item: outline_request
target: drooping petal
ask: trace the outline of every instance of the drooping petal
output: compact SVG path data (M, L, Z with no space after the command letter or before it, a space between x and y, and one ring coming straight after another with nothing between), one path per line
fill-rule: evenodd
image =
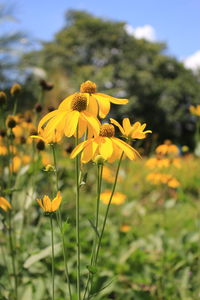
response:
M3 210L7 211L8 209L12 209L12 207L10 203L3 197L0 197L0 208L1 206Z
M70 156L71 159L75 158L84 148L84 147L89 144L94 140L92 139L85 141L76 146L76 147L72 152Z
M117 121L112 118L110 118L110 122L119 128L119 129L124 136L125 134L125 132L123 128Z
M60 206L62 199L62 197L59 191L56 196L52 201L51 206L52 212L57 211Z
M113 152L113 144L110 138L106 137L102 137L101 140L100 144L99 145L99 151L101 155L102 155L105 160L107 160L110 156L111 158L111 156Z
M83 117L89 124L93 129L95 134L98 135L100 130L100 124L99 120L90 113L86 111L82 111L84 112L81 112L81 117Z
M86 163L93 159L95 153L98 147L98 143L95 142L97 141L93 140L93 142L87 145L84 149L81 156L81 161L82 163Z
M64 132L67 137L71 137L76 131L78 124L80 113L80 112L75 110L73 111L69 111L71 112L67 113L66 118L67 118L65 131Z
M81 138L86 131L87 127L87 122L81 118L81 115L79 119L78 130L78 137ZM76 137L76 133L75 131L75 135Z
M50 199L46 194L43 199L43 203L44 209L46 212L51 212L52 211L51 208L51 200Z
M124 150L124 152L130 160L134 160L138 155L140 157L139 153L133 148L129 145L123 141L117 138L113 138L115 137L111 138L114 144L115 143L123 152Z
M132 128L130 122L131 121L127 118L124 118L122 123L123 125L124 130L127 136L129 135Z
M31 135L33 136L29 136L34 139L39 139L46 143L46 140L42 137L38 135Z
M50 112L41 119L38 125L38 132L39 132L42 126L50 119L56 115L58 110L53 110L55 111Z
M45 208L43 204L41 199L36 199L36 200L41 208L45 211Z
M128 99L124 99L112 97L112 96L101 93L95 93L95 97L96 95L101 97L105 99L105 98L109 100L109 102L116 104L126 104L128 103Z
M94 96L97 100L99 107L99 115L101 118L105 118L108 113L109 113L110 109L110 101L107 99L109 98L103 97L102 96L98 94L94 94Z
M89 112L94 116L96 117L98 113L98 107L97 100L91 95L90 94L88 98L89 98L87 110Z

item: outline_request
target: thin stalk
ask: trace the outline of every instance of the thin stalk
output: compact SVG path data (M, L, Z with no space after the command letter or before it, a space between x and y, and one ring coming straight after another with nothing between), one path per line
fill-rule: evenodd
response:
M63 230L62 222L62 218L61 213L59 208L58 215L59 213L59 219L58 217L60 224L59 226L61 235L62 243L62 247L64 260L65 272L66 277L68 285L69 294L70 298L70 300L72 300L72 296L70 283L68 267L67 263L67 259L65 249L65 244ZM59 190L58 175L57 162L56 155L56 151L55 146L56 145L52 144L52 148L54 164L55 172L56 182L56 186L57 194Z
M77 296L78 298L76 299L80 300L81 299L80 284L80 209L79 211L80 203L80 195L79 176L79 156L76 156L75 162L76 184L76 235L77 253ZM76 147L78 144L78 127L77 125L76 134Z
M13 111L12 115L15 115L17 111L17 98L15 95L14 100L14 104Z
M104 232L106 224L109 211L109 210L111 203L115 190L118 178L119 172L120 167L121 163L124 153L125 152L122 152L121 157L120 157L116 172L115 178L112 190L110 197L109 202L107 206L107 207L104 219L102 229L100 234L98 243L97 248L95 259L95 265L96 265L98 258L99 252L101 245L102 239Z
M98 165L97 168L97 195L96 208L95 223L95 227L98 233L99 214L100 197L101 191L102 177L103 169L103 165ZM93 243L91 259L90 264L92 266L94 262L95 254L97 246L98 236L96 235ZM85 300L89 286L91 280L91 283L93 278L93 273L92 275L89 269L89 271L87 281L83 298L83 300Z
M52 300L56 299L54 297L55 292L54 277L55 270L54 261L54 239L53 226L53 222L52 213L50 216L51 233L51 237L52 251Z

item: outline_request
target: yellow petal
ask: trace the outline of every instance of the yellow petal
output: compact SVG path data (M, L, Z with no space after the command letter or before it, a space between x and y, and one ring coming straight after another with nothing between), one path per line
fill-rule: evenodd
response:
M86 146L83 151L81 157L81 162L85 163L89 162L93 158L96 151L98 147L98 142L97 144L95 140L87 145Z
M105 99L105 98L109 100L109 102L116 104L126 104L128 103L128 99L124 99L112 97L112 96L101 93L95 93L95 97L96 95L101 97Z
M100 124L99 120L90 113L86 111L82 111L84 112L81 112L81 117L83 117L89 124L93 129L95 134L98 135L100 130Z
M67 111L71 109L71 102L75 95L76 94L73 94L69 96L63 100L60 104L58 108L58 110L65 110Z
M61 203L62 199L62 197L59 191L57 194L57 195L53 200L51 204L51 208L52 212L56 211L59 207Z
M89 112L94 116L96 117L98 113L98 107L97 100L91 95L89 95L89 100L87 110Z
M124 136L125 134L125 132L122 126L115 120L111 118L110 117L110 122L119 128L119 129Z
M45 207L44 207L41 199L36 199L36 200L41 208L45 211Z
M69 111L71 112L67 113L66 118L67 119L66 123L65 134L67 137L71 137L76 131L78 124L80 113L81 112L77 111L73 110L75 111Z
M43 199L43 203L44 209L46 212L51 212L52 211L51 208L51 200L50 199L46 194Z
M129 135L132 128L131 127L130 120L128 118L124 118L122 123L123 125L124 130L127 136Z
M55 111L50 112L41 119L38 126L38 132L39 132L41 128L46 122L57 114L57 110L53 110Z
M0 197L0 206L3 210L7 211L8 209L12 209L12 207L10 203L3 197Z
M42 137L37 135L38 136L35 135L31 135L33 136L29 136L34 139L39 139L45 142L47 141Z
M123 152L124 150L124 152L130 160L134 160L138 154L139 157L140 156L138 152L133 148L129 145L123 141L117 138L112 138L113 143L115 143Z
M99 147L99 151L100 153L103 157L103 158L107 160L112 155L113 151L113 145L111 139L107 137L102 137L101 140Z
M102 97L101 95L97 94L95 94L95 98L97 99L99 107L99 115L101 118L105 118L108 113L109 113L110 109L110 103L108 99L109 98Z
M70 156L71 159L75 158L84 148L85 146L92 142L93 139L92 139L85 141L76 146L76 147L72 152Z

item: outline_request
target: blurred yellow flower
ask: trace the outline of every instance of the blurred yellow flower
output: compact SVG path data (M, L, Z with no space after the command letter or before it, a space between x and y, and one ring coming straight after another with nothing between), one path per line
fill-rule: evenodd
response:
M200 105L195 106L191 105L189 108L191 114L198 116L200 116Z
M124 224L124 225L121 226L120 229L121 232L126 233L130 231L131 230L131 226L129 225Z
M57 143L61 140L62 136L61 132L57 131L56 130L49 133L47 132L46 128L44 129L41 128L39 134L40 135L31 135L30 137L34 139L38 139L43 141L44 143L49 144L53 143Z
M40 206L44 211L49 213L54 212L59 209L62 199L60 192L58 192L55 198L51 201L49 197L46 195L42 198L44 199L37 199L37 201Z
M76 135L77 126L79 131L79 137L82 137L84 133L88 130L88 136L92 137L94 135L98 135L99 131L100 123L98 119L87 110L88 102L87 97L81 93L76 93L69 97L61 103L58 109L51 112L44 116L39 123L38 128L38 132L40 133L42 126L47 123L45 128L46 136L52 135L55 131L62 136L65 135L69 137Z
M110 122L119 128L119 129L123 135L124 136L128 138L137 139L142 139L146 138L146 134L151 133L153 132L150 130L148 130L144 131L145 127L146 129L146 124L143 124L143 125L139 122L135 122L132 126L129 119L128 118L124 118L122 122L123 127L115 120L111 118L110 117Z
M171 178L168 182L169 183L167 183L169 187L174 188L176 188L180 186L180 182L175 178Z
M170 162L169 159L165 158L161 159L155 158L157 157L151 157L153 158L149 158L146 163L146 165L149 169L162 168L167 168L170 166Z
M12 209L12 207L11 205L4 197L0 197L0 208L1 208L5 211L6 211L10 209Z
M82 151L81 157L81 161L82 163L86 163L93 159L96 155L101 154L102 158L106 160L113 161L119 158L122 153L123 152L130 160L134 160L139 154L136 150L129 145L123 141L115 137L114 138L115 131L114 126L110 124L106 123L102 125L101 124L99 136L89 139L88 140L81 143L73 150L70 157L74 158Z
M3 145L1 146L0 144L0 155L4 156L5 155L7 154L7 148Z
M27 155L23 155L22 158L22 163L25 165L29 164L31 161L31 156Z
M120 205L124 203L126 199L126 195L118 192L115 192L112 198L112 202L111 203L116 205ZM105 190L102 194L101 192L100 199L104 204L108 204L110 199L111 193L111 191L109 190Z
M179 154L179 148L175 145L170 142L172 141L167 140L164 144L160 145L156 148L156 153L166 155L170 154L177 155Z

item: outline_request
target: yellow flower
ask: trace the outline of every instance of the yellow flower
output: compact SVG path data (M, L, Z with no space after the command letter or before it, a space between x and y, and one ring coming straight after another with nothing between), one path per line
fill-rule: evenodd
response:
M45 166L49 164L51 164L51 157L48 153L44 152L42 152L41 155L42 164Z
M180 186L180 182L175 178L171 178L168 182L169 183L167 183L169 187L174 188L176 188Z
M132 126L129 119L128 118L124 118L122 122L123 127L115 120L111 118L110 120L112 124L113 124L118 127L122 134L127 138L138 139L142 139L146 138L146 134L149 133L153 133L151 132L153 131L149 130L144 131L145 127L146 129L146 125L144 122L143 126L140 122L135 122Z
M129 145L123 141L115 137L114 138L115 131L114 126L110 124L106 123L102 125L101 124L99 136L89 139L88 140L81 143L73 150L70 157L72 158L76 157L82 150L81 159L81 163L86 163L95 158L97 154L98 155L101 155L103 159L111 161L111 162L119 158L123 151L127 157L131 160L137 159L136 158L136 156L139 156L139 153L133 148Z
M200 105L197 105L196 107L192 105L189 107L189 109L191 114L198 116L200 116Z
M121 232L126 233L130 231L131 230L131 226L129 225L124 224L124 225L121 226L120 229Z
M29 164L31 161L31 156L27 155L23 155L22 158L22 163L25 165Z
M112 170L106 166L103 167L103 171L102 175L103 179L107 181L108 182L113 183L115 179L115 178L114 174ZM119 182L119 179L118 180Z
M60 193L61 192L58 192L55 198L51 201L49 197L46 195L42 198L44 199L37 199L37 201L40 206L44 211L49 213L54 212L59 209L62 199L62 197Z
M97 118L92 115L92 113L87 110L88 102L87 97L83 94L77 93L72 95L62 102L57 110L52 111L43 117L38 126L38 132L40 132L43 125L48 122L45 128L46 134L51 136L55 131L62 136L65 134L68 138L76 134L77 126L79 131L79 137L82 137L84 133L88 130L88 136L98 135L99 131L100 123Z
M179 154L179 150L177 146L171 143L171 141L167 140L163 143L165 144L159 145L156 149L156 153L165 155L170 154L177 155Z
M41 128L39 134L40 135L32 135L29 137L39 139L43 141L44 143L49 144L53 143L57 143L61 140L62 136L61 132L57 131L56 130L49 133L47 132L46 128L44 129Z
M115 192L112 198L112 202L111 203L116 205L120 205L124 203L126 199L126 195L118 192ZM105 204L108 204L110 199L111 193L111 191L109 190L104 191L106 192L101 193L100 197L101 201Z
M2 155L3 156L7 154L7 150L6 146L2 145L2 147L0 144L0 157Z
M0 208L1 208L5 211L6 211L10 209L12 209L12 207L11 205L4 197L0 197Z
M158 168L168 168L170 165L170 160L166 158L160 159L152 157L153 158L149 158L146 163L146 166L151 169Z

